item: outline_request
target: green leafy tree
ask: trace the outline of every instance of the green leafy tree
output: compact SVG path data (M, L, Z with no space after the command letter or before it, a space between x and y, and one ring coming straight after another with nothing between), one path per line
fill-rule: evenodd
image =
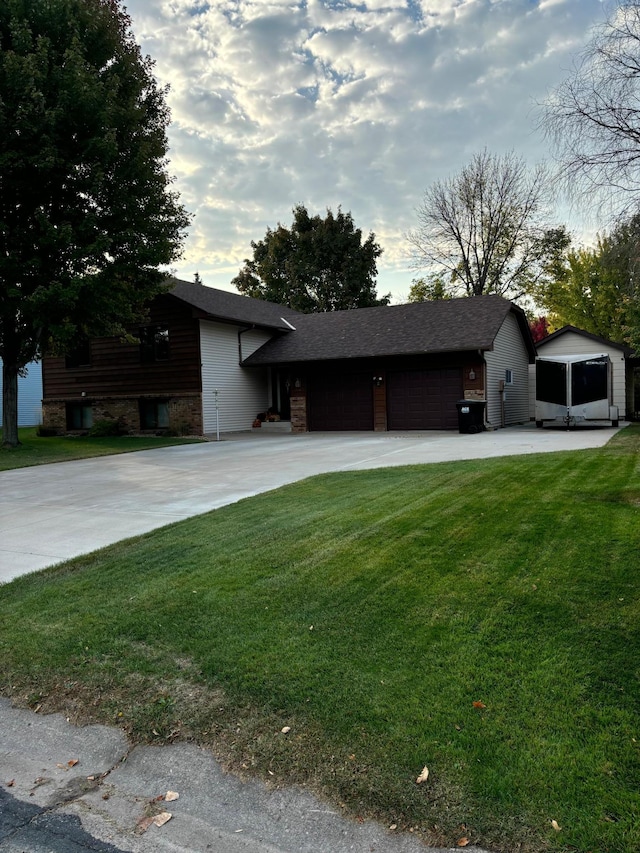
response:
M245 265L232 282L242 294L286 305L303 313L324 312L389 304L390 295L378 298L376 291L377 258L383 253L372 232L363 242L361 229L355 228L351 213L327 211L326 217L311 216L302 204L293 209L294 218L291 229L279 224L275 230L268 229L265 238L257 242L252 242L253 258L245 260Z
M26 364L51 350L64 351L85 335L119 333L139 314L144 304L163 287L164 277L157 268L177 258L189 217L179 203L166 170L168 113L164 92L154 80L152 60L143 58L130 30L130 20L115 0L3 0L0 4L0 351L3 362L3 445L17 445L17 377Z
M447 285L441 276L435 275L413 279L410 289L408 300L409 303L415 303L452 298L448 290Z
M554 327L570 324L589 332L619 342L625 342L637 348L640 341L640 324L636 322L640 275L640 216L622 222L608 235L599 236L595 247L568 251L566 267L555 278L551 278L537 291L536 302L548 311Z
M551 181L543 165L529 172L524 161L513 154L498 156L485 151L476 154L458 175L434 183L427 191L417 211L418 227L407 235L414 252L415 268L426 268L450 282L447 287L452 294L473 296L495 293L516 299L530 292L542 276L552 254L556 251L558 240L569 239L564 229L548 227L545 223L547 206L551 196Z

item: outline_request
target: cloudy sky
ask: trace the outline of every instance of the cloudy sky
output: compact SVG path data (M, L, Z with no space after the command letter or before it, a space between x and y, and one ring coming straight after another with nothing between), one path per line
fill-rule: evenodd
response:
M258 0L125 0L141 50L155 59L158 80L171 85L170 169L185 205L195 216L176 274L190 280L197 269L205 284L233 291L230 281L251 253L250 241L263 238L268 227L292 223L292 206L303 202L313 215L343 206L366 236L372 230L384 251L379 263L378 293L393 292L394 301L403 301L417 272L411 270L405 233L416 224L415 210L432 181L454 174L484 147L493 153L517 152L532 165L550 157L545 141L537 128L536 103L566 77L575 55L586 42L590 28L604 19L602 0ZM558 220L567 222L580 240L586 237L579 213L559 207Z

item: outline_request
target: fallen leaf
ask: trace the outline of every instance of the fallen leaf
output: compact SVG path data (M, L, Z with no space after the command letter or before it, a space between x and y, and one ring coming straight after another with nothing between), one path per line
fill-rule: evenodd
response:
M12 779L4 784L6 784L6 787L14 787L15 785L15 779Z
M393 823L395 824L391 824L389 827L390 830L396 830L397 828L397 824Z
M289 726L285 726L281 729L281 733L286 734L290 732L291 731L291 727Z
M79 760L77 759L72 759L67 762L67 766L71 768L72 767L76 766L79 762Z
M474 701L473 703L473 707L479 709L485 709L487 706L481 701Z
M555 819L553 820L551 820L551 824L555 831L557 831L557 832L561 831L561 828Z
M146 832L149 827L153 822L154 818L152 817L143 817L138 820L136 825L139 832Z
M175 801L179 799L179 793L177 792L172 791L168 791L165 796L164 799L166 802L170 802Z
M167 823L172 818L172 814L168 812L162 812L154 817L152 823L158 827L160 827Z
M460 847L466 847L470 843L468 838L466 837L461 837L457 842L457 846Z
M426 781L427 781L429 775L429 771L427 766L425 766L416 780L416 784L420 784Z

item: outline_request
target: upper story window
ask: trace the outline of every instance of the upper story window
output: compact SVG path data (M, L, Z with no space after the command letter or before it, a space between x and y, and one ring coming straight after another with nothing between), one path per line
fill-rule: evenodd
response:
M156 325L143 327L139 331L141 359L142 363L151 363L169 361L169 333L168 328Z
M514 375L512 370L510 369L506 369L505 372L505 384L508 385L513 385L514 383Z
M85 340L77 345L72 351L65 356L65 368L74 368L87 367L91 366L91 345L89 340Z

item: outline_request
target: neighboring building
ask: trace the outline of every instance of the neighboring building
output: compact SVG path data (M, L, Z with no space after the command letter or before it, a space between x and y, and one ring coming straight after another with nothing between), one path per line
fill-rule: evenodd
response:
M602 352L608 354L612 365L612 404L618 407L619 419L624 420L633 416L637 408L634 398L634 367L638 362L632 358L632 350L624 345L608 340L572 326L567 325L538 342L536 346L538 355L547 357L589 354ZM533 365L530 375L530 418L535 419L535 365Z
M42 380L42 366L40 362L30 362L25 369L25 375L18 378L18 427L25 427L36 426L41 424L43 387ZM2 360L0 360L0 422L2 415Z
M534 361L535 350L524 312L500 296L492 296L304 315L282 306L178 280L170 291L152 302L147 325L134 331L139 344L100 337L66 358L45 358L43 411L44 425L62 430L81 430L100 420L120 420L126 430L171 430L196 434L248 430L258 414L272 410L291 423L293 431L451 429L458 427L456 402L463 398L487 401L487 419L495 428L528 420L528 365Z

